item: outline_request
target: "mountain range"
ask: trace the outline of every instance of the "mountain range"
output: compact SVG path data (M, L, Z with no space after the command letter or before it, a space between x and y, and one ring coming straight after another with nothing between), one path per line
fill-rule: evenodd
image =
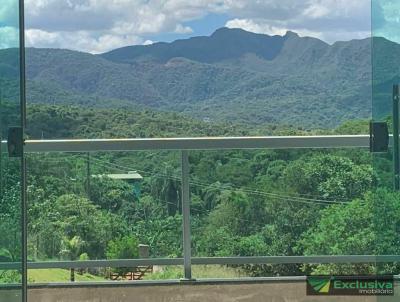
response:
M382 38L355 40L328 44L316 38L302 37L290 31L283 36L272 36L252 33L239 29L220 28L210 36L193 38L166 43L124 47L99 55L60 49L27 48L27 90L28 102L41 103L72 104L105 108L110 107L120 107L134 110L147 108L164 111L179 112L207 121L227 121L252 124L283 124L307 128L332 128L347 120L369 118L371 114L371 87L372 79L371 56L371 45L382 50L383 55L374 62L376 66L374 78L381 87L378 99L380 103L390 100L390 84L397 79L398 68L395 63L400 54L400 45ZM16 75L18 62L10 60L12 49L0 50L0 78L11 78Z

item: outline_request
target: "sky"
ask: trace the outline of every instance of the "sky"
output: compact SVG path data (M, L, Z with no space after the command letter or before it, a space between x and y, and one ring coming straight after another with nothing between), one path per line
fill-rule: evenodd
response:
M245 30L272 35L284 35L288 30L296 32L301 36L313 36L330 43L337 41L371 37L371 0L25 0L26 30L26 45L34 47L64 48L93 53L102 53L117 48L130 45L144 45L162 41L168 41L202 35L209 35L220 27L241 28ZM400 42L400 5L398 0L372 0L374 30L380 34L386 35L391 39ZM0 0L0 48L17 46L18 41L16 0Z

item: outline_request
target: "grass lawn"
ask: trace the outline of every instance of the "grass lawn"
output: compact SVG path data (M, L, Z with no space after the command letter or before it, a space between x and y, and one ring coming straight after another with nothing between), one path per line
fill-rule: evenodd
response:
M217 265L199 265L195 266L192 266L192 276L197 279L208 278L234 278L247 277L246 273L243 272L238 269ZM63 269L44 269L40 270L28 270L28 279L30 283L45 283L66 282L70 282L70 271ZM183 266L157 266L154 273L145 275L144 280L159 280L178 279L183 278ZM106 281L104 278L85 273L87 274L80 275L75 271L75 278L76 282L100 281Z
M208 278L232 278L249 277L246 273L234 268L218 265L192 265L192 276L197 279ZM183 278L183 266L166 266L164 267L157 267L160 271L155 272L151 274L147 274L144 278L144 280L157 280L174 279L178 279Z
M39 270L28 270L28 278L29 282L34 283L43 283L66 282L70 282L70 271L63 269L43 269ZM78 281L105 281L105 279L101 277L96 276L89 274L85 274L81 275L75 272L75 279L78 283Z

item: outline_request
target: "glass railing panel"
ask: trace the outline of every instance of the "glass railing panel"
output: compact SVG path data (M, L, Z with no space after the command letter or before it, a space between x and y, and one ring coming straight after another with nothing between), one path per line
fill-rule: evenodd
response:
M389 132L393 135L393 85L397 84L399 76L399 71L396 64L394 64L398 50L398 42L396 38L396 21L392 15L396 9L397 4L390 1L380 0L372 0L372 9L371 13L372 19L372 78L372 117L375 122L388 122ZM381 177L386 177L392 180L392 187L394 187L394 178L393 145L386 154L374 154L375 167L382 173Z
M372 273L376 266L370 263L353 263L351 259L348 264L324 264L316 265L305 263L310 259L293 263L283 256L327 256L360 255L375 255L377 251L372 236L373 226L370 221L374 216L374 192L377 187L391 187L391 181L381 177L385 171L378 173L373 168L371 155L367 149L331 149L321 150L194 151L190 153L191 176L190 181L191 193L192 234L193 257L225 257L282 256L281 263L230 265L221 266L199 265L193 269L195 278L206 277L250 276L257 277L290 276L313 274L339 275ZM385 244L394 244L397 239L393 238ZM394 196L385 196L389 202ZM385 162L381 167L385 170Z
M368 131L368 121L371 115L371 79L370 0L359 0L348 7L347 3L297 1L297 4L272 2L244 2L239 5L233 2L213 4L201 3L194 8L191 4L151 5L145 2L138 5L132 1L109 5L89 4L83 8L72 4L64 9L49 2L41 3L39 10L32 2L28 10L36 12L26 16L27 22L36 26L31 33L36 33L28 40L31 47L27 51L28 97L31 135L36 138L125 137L264 135L278 135L313 134L320 131L330 132L341 126L341 131L351 131L349 123ZM39 21L48 19L46 11L52 11L55 16L77 16L73 26L62 27L71 22L63 17L47 24ZM152 16L164 16L154 26L137 14L126 14L127 11L146 11ZM88 19L100 27L88 26Z
M28 158L29 233L29 257L32 262L45 262L99 260L110 260L167 258L172 259L182 257L182 227L180 161L179 153L175 152L148 152L85 153L68 154L64 153L29 154ZM159 265L143 264L136 264L131 267L110 267L102 262L99 268L77 268L74 273L74 281L102 281L161 278L162 269ZM51 269L50 263L49 269L29 269L30 281L34 283L69 282L71 278L69 269L61 268Z
M398 85L400 81L400 72L397 61L400 48L399 44L400 40L399 21L397 17L400 9L400 4L396 1L376 0L372 0L372 16L373 54L372 58L373 66L373 119L376 121L383 121L388 123L390 132L398 136L399 126L397 123L396 110L399 106L398 99L394 99L394 85ZM374 227L375 255L399 255L400 251L396 239L398 236L398 222L399 213L398 209L400 198L398 191L398 172L400 168L398 158L398 140L394 137L393 142L393 146L388 153L374 155L374 164L375 170L381 178L386 178L388 185L390 178L392 181L391 186L383 187L379 187L371 197L373 204L374 214L371 218L371 223ZM375 269L375 273L380 274L398 274L398 265L377 264Z
M10 158L4 146L0 146L0 264L0 302L13 302L22 301L22 281L23 269L22 260L23 256L22 237L22 230L23 222L21 204L21 193L22 189L21 184L21 158ZM20 71L20 39L19 20L20 10L19 5L20 1L14 0L2 1L0 13L0 141L6 138L9 127L21 127L21 101L20 88L21 84Z
M190 151L190 174L192 245L192 257L255 257L281 256L280 262L273 264L230 264L214 265L207 264L193 265L193 278L226 278L238 276L289 276L311 274L370 274L379 267L369 261L361 263L313 265L306 259L293 264L286 256L375 256L378 249L395 243L396 238L378 245L374 240L376 228L370 221L374 216L374 200L380 194L384 203L398 197L396 193L382 195L376 188L391 187L391 182L384 178L385 162L378 172L372 168L372 155L365 149L346 149L304 150L272 150ZM28 160L29 184L28 188L30 219L29 255L32 262L71 260L101 260L124 259L126 255L107 256L107 250L115 243L109 243L124 234L137 239L137 243L149 245L149 258L183 258L182 233L180 152L141 152L87 153L68 154L64 153L30 154ZM163 263L144 275L143 280L156 280L184 278L183 266L178 263L171 265ZM71 273L66 269L51 269L30 270L31 282L45 282L68 281ZM76 281L99 281L110 280L110 270L91 268L83 271L77 268ZM134 171L142 177L139 188L134 183L110 178ZM81 248L73 258L66 246L75 244Z

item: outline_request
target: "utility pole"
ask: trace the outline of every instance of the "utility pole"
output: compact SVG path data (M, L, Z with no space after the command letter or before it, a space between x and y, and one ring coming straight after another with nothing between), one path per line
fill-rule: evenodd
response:
M86 190L88 199L90 200L91 196L91 167L90 158L90 154L88 151L87 156L87 171Z

